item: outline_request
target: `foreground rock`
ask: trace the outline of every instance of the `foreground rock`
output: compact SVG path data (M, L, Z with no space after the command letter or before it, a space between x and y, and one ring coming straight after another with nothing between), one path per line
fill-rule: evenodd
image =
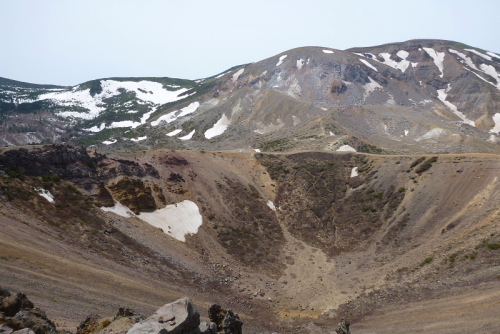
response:
M223 309L220 305L214 304L210 306L208 311L210 320L217 325L217 331L226 334L242 334L242 328L243 322L239 318L238 314L233 313L231 309Z
M57 333L55 324L50 320L47 317L44 311L34 307L33 303L28 299L26 295L22 293L18 293L14 296L7 290L1 287L0 288L0 320L2 324L1 333L6 334L10 333L25 334L55 334Z
M184 297L172 303L164 305L148 318L133 326L126 334L154 334L158 333L165 334L191 334L200 333L200 314L199 314L190 298Z

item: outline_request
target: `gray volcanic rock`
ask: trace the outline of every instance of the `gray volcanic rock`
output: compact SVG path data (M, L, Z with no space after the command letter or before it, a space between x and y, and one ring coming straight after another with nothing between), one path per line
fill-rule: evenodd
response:
M199 331L200 319L200 314L199 314L190 298L184 297L172 303L164 305L148 318L132 327L126 334L155 334L159 333L164 334L181 334L196 333Z

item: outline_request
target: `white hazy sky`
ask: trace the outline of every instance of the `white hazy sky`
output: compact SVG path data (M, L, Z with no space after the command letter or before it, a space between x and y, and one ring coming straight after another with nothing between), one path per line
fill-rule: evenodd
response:
M342 49L358 46L369 46L418 38L453 40L494 52L500 53L500 0L421 0L417 1L397 0L286 0L89 0L0 0L0 77L41 84L75 85L89 80L108 77L147 76L162 76L195 79L211 76L236 65L262 60L292 48L304 46L320 46Z

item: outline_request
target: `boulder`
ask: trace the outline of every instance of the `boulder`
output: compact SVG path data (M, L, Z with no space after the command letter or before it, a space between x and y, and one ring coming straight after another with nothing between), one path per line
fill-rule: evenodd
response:
M0 324L0 334L11 334L15 331L13 329L8 326L4 324Z
M87 317L87 318L81 322L77 328L76 334L86 334L93 333L100 325L100 316L96 314L92 314L88 316Z
M184 297L172 303L164 305L151 316L132 327L126 334L192 334L199 333L200 315L196 309L191 299L186 297Z
M50 320L46 316L45 312L37 308L32 308L34 309L29 309L18 312L14 317L10 318L10 320L7 324L13 328L17 329L21 329L28 328L33 330L37 334L56 334L57 332L55 324Z
M199 333L202 334L217 334L217 325L213 322L202 322L199 326Z
M214 304L209 307L208 312L210 320L217 325L217 331L222 332L225 334L241 334L243 322L239 318L238 314L233 313L230 309L223 309L220 305Z
M349 328L350 324L349 321L345 320L346 319L341 319L341 321L337 326L336 330L335 330L337 334L350 334L350 332Z
M10 293L6 290L0 291L0 295L3 295L3 299L0 302L0 310L5 316L12 317L17 313L22 310L31 309L35 306L33 304L24 293L18 293L14 296L10 295Z

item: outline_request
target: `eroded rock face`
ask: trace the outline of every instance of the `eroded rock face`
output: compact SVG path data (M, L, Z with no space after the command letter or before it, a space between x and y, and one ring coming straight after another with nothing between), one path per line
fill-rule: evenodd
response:
M143 212L151 212L157 209L157 207L150 187L146 186L141 180L137 179L125 178L110 186L109 188L115 198L121 203L126 206L136 214Z
M133 326L126 334L154 334L158 333L165 334L190 334L199 333L200 315L196 309L191 299L186 297L184 297L172 303L164 305L148 318Z

